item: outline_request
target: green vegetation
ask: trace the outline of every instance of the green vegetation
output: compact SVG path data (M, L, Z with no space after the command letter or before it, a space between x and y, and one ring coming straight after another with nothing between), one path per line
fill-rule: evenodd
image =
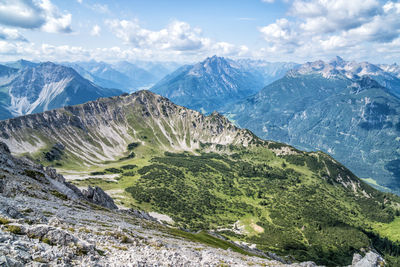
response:
M128 150L132 150L138 147L139 145L139 143L137 142L132 142L134 143L130 143L127 147Z
M127 164L129 165L125 165L121 166L121 169L125 170L129 170L133 169L137 167L137 165L131 164Z
M91 172L90 175L98 176L99 175L104 175L107 173L103 171L94 171L96 172Z
M0 217L0 225L5 225L10 223L10 221L6 218Z
M36 180L39 180L39 182L41 178L44 178L44 174L41 172L34 170L25 169L23 174Z
M121 191L115 197L116 202L125 206L149 211L153 210L171 216L177 226L196 231L215 230L226 238L256 244L258 249L275 252L280 255L291 255L302 261L312 260L319 264L331 266L350 264L353 253L372 244L393 262L397 260L397 244L395 239L396 215L400 215L399 198L391 194L377 191L358 179L348 170L322 152L304 153L299 151L294 155L277 156L267 148L282 149L284 144L267 143L262 145L244 149L233 145L222 147L217 151L228 151L230 154L214 153L203 153L201 149L194 154L189 152L179 153L162 152L150 146L138 146L135 151L139 156L123 161L108 162L105 169L91 169L91 173L119 174L115 181L102 178L92 178L73 181L78 185L97 185L106 190L116 190ZM232 229L235 222L244 227L241 235L229 230L221 231L217 229ZM181 236L193 240L202 238L198 236L182 231ZM211 145L204 144L204 149L210 149Z
M115 168L108 168L104 170L111 173L115 173L113 174L118 173L123 173L123 171L119 169Z
M50 193L54 196L62 200L68 200L68 197L64 194L61 193L56 190L51 190Z
M375 190L355 177L351 172L323 153L305 153L276 157L263 147L245 150L237 149L232 156L210 153L198 155L166 153L162 156L154 157L147 166L140 167L136 174L141 176L130 186L126 188L139 206L148 207L169 215L182 227L195 230L231 227L237 220L244 224L245 230L242 235L236 235L229 231L224 232L224 236L234 240L240 240L256 244L258 248L284 255L290 254L300 261L312 260L317 263L331 266L350 264L354 252L362 248L368 248L372 239L369 229L376 223L387 224L395 219L396 207L390 203L399 203L399 198L390 194L385 194ZM390 246L397 247L396 243L388 239ZM353 192L352 182L357 188L357 192ZM347 189L342 183L350 185ZM244 218L256 218L251 221ZM392 249L396 257L396 249Z
M21 235L23 234L23 232L20 226L14 225L6 225L6 229L10 232L14 234Z
M204 231L201 231L197 233L192 233L184 231L177 229L171 228L168 232L176 236L183 237L187 239L192 241L201 243L210 246L218 248L226 249L230 248L231 250L242 254L249 255L253 256L254 255L236 246L229 242L223 240L219 238L213 236L209 234Z

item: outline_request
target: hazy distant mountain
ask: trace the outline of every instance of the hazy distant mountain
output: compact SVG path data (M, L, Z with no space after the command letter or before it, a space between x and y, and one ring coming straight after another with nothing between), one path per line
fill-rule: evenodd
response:
M285 75L287 71L296 67L300 65L292 62L270 62L263 60L240 59L236 61L243 69L252 73L257 76L262 77L264 85L267 85L281 78Z
M68 105L79 104L102 97L117 95L123 93L119 90L115 89L108 89L100 87L83 78L74 69L49 62L36 64L29 68L29 64L19 70L3 66L0 71L1 72L0 81L0 92L1 96L0 119L5 119L14 116L18 116L26 114L35 113Z
M367 63L346 62L338 58L330 62L318 61L304 64L297 68L288 72L285 77L267 86L254 96L225 107L226 114L239 125L250 129L263 138L286 142L301 148L322 150L329 153L347 166L359 176L365 178L372 178L382 185L400 193L400 157L400 145L397 138L400 133L400 99L395 95L397 87L388 88L384 87L372 78L377 78L381 83L394 85L395 77L391 75L374 65Z
M4 64L6 66L17 69L20 69L28 67L34 67L38 65L40 63L37 63L29 61L22 59L12 62L8 62Z
M163 78L167 75L173 72L183 65L183 64L175 62L171 62L149 61L133 61L135 62L131 62L138 67L147 71L151 73L157 80L157 82Z
M178 104L207 113L218 109L228 102L232 102L255 93L263 87L264 83L262 77L244 69L236 61L214 56L194 65L187 65L180 68L171 74L167 76L149 90L167 97Z
M126 92L132 92L141 89L145 89L150 87L153 85L166 75L173 71L178 64L169 63L149 62L139 61L135 63L124 61L114 63L110 63L91 61L86 62L67 62L62 64L73 68L83 76L93 82L103 87L120 89Z

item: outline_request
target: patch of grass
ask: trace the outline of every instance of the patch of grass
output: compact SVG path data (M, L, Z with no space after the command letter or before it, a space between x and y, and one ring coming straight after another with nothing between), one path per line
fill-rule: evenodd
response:
M36 180L40 180L40 179L45 177L43 173L35 170L25 169L23 173L25 175L31 178Z
M0 225L5 225L10 223L11 221L6 218L0 217Z
M51 190L50 193L54 196L60 199L65 201L68 200L68 197L64 194L61 193L56 190Z
M8 231L14 234L21 235L23 234L22 228L20 226L14 225L6 225L6 227L7 231Z
M399 241L400 243L400 217L397 217L396 219L389 223L378 223L374 225L373 229L377 232L382 236L387 238L393 241Z
M229 248L236 252L240 253L245 255L254 256L254 255L236 246L231 243L215 237L203 231L202 231L198 233L192 233L173 228L169 228L168 232L175 236L182 237L191 241L197 242L200 243L213 247L217 248L226 249L225 250Z
M105 251L104 251L100 249L96 249L98 248L95 249L97 253L101 256L105 256Z
M49 240L51 239L46 238L42 238L41 240L42 242L52 246L54 244Z

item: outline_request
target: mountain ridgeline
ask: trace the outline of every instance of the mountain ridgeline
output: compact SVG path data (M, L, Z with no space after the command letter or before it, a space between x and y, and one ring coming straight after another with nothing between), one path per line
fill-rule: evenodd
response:
M96 85L80 76L74 69L48 62L38 64L25 61L19 61L12 65L17 68L4 66L0 66L0 119L4 119L16 116L40 112L68 105L73 105L82 103L102 97L118 95L123 92L116 89L107 89Z
M236 61L220 57L214 56L194 65L187 65L180 68L160 81L149 90L169 98L174 102L183 106L201 111L204 113L210 113L215 110L219 110L222 106L251 95L257 92L264 86L273 80L280 78L287 70L295 65L291 63L270 63L261 61L241 60Z
M126 92L131 92L139 90L143 88L149 88L165 76L173 71L181 65L173 62L130 62L124 61L113 63L90 61L88 62L64 62L60 64L72 67L81 75L92 82L100 86L108 88L116 88Z
M400 199L392 194L379 192L359 179L341 164L322 152L303 152L284 144L261 140L249 131L238 128L218 113L205 116L198 112L174 104L165 98L147 91L140 91L132 94L100 99L87 103L20 117L0 122L0 141L6 143L13 154L26 156L40 163L54 166L68 177L73 173L88 174L83 178L71 180L78 186L96 185L111 193L117 205L161 213L170 216L174 225L192 230L211 230L215 234L238 243L247 242L265 252L274 252L283 256L290 255L299 261L312 260L319 264L334 266L351 264L354 253L376 249L395 265L400 253L399 242L385 231L398 222Z
M385 71L377 66L365 62L361 63L348 62L338 58L330 62L317 61L305 64L288 72L284 77L267 86L255 95L223 108L224 113L238 125L249 129L262 138L285 142L302 149L325 151L343 163L360 177L369 179L368 181L383 189L400 193L400 171L399 167L400 158L398 137L400 133L400 100L398 96L400 91L399 80L394 74Z

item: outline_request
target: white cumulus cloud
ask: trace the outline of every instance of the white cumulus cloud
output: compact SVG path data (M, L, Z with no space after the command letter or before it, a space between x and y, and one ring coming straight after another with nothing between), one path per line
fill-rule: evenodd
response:
M56 6L52 4L50 0L42 0L38 1L30 0L2 0L0 3L0 24L15 27L29 29L40 29L47 32L62 32L67 33L72 31L71 26L71 21L72 15L69 13L62 14Z
M391 1L385 2L373 0L295 0L292 4L289 12L286 17L279 19L272 23L258 29L265 40L267 45L264 51L284 53L299 54L306 56L326 53L341 54L365 51L369 48L391 42L400 37L400 3Z
M143 28L139 25L138 19L130 21L126 20L109 20L107 23L113 31L117 37L121 38L124 42L132 45L136 47L152 47L157 49L183 51L198 50L208 46L211 42L210 39L202 37L201 29L191 27L188 23L179 21L173 21L165 28L158 31L154 31Z
M27 39L23 36L21 35L17 29L9 28L4 28L0 27L0 40L7 40L14 41L27 42Z

